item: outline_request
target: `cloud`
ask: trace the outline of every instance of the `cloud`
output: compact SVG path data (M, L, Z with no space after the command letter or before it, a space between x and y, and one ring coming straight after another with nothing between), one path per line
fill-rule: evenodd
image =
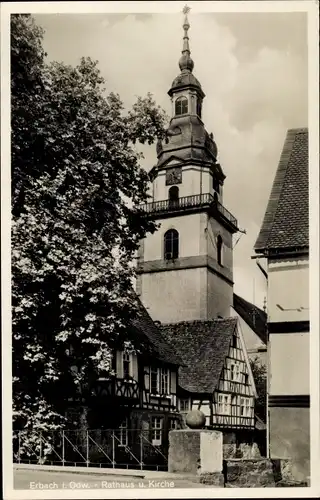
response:
M239 220L239 225L247 230L247 236L243 236L235 248L234 257L235 264L234 275L236 286L251 300L253 295L245 288L255 275L260 287L260 301L264 292L254 264L250 258L265 210L287 129L307 125L307 62L306 17L304 13L268 14L226 14L195 14L190 16L190 41L192 54L195 64L194 73L201 83L206 96L203 107L203 117L207 130L213 133L218 146L220 162L227 176L224 191L224 204ZM60 60L75 65L83 55L98 60L101 71L107 82L107 90L119 93L126 107L131 106L137 96L152 92L158 102L170 115L171 105L167 93L173 80L179 73L178 63L182 45L182 21L180 14L105 15L59 15L35 16L38 23L46 29L44 45L50 59ZM149 170L156 162L155 147L143 148L145 154L144 167Z

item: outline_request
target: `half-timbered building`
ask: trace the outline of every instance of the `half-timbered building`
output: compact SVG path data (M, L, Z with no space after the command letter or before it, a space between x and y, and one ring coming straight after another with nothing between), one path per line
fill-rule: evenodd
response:
M237 432L239 437L247 431L252 431L255 427L254 405L256 394L254 382L242 335L238 328L236 317L204 321L182 322L171 324L162 325L161 330L164 336L173 349L180 354L183 364L179 369L178 401L180 412L185 416L191 409L200 409L206 415L206 427L223 430L225 434L229 432Z

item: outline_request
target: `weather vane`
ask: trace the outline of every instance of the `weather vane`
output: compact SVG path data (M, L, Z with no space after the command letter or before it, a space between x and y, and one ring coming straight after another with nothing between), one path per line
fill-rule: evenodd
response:
M186 16L190 11L191 10L189 6L185 5L183 9L183 12Z

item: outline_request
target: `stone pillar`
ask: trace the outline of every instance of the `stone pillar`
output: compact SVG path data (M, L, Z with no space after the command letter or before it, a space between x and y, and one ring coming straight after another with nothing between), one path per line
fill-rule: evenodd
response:
M172 473L183 473L200 476L200 482L224 487L224 481L222 472L223 464L223 437L221 432L208 430L193 429L171 430L169 436L169 448L168 471Z

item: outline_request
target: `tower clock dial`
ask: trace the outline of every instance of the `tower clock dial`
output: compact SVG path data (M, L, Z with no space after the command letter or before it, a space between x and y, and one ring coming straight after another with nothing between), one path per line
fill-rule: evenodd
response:
M166 185L170 185L183 183L182 182L182 171L181 167L174 167L176 168L171 168L167 170L166 175Z

